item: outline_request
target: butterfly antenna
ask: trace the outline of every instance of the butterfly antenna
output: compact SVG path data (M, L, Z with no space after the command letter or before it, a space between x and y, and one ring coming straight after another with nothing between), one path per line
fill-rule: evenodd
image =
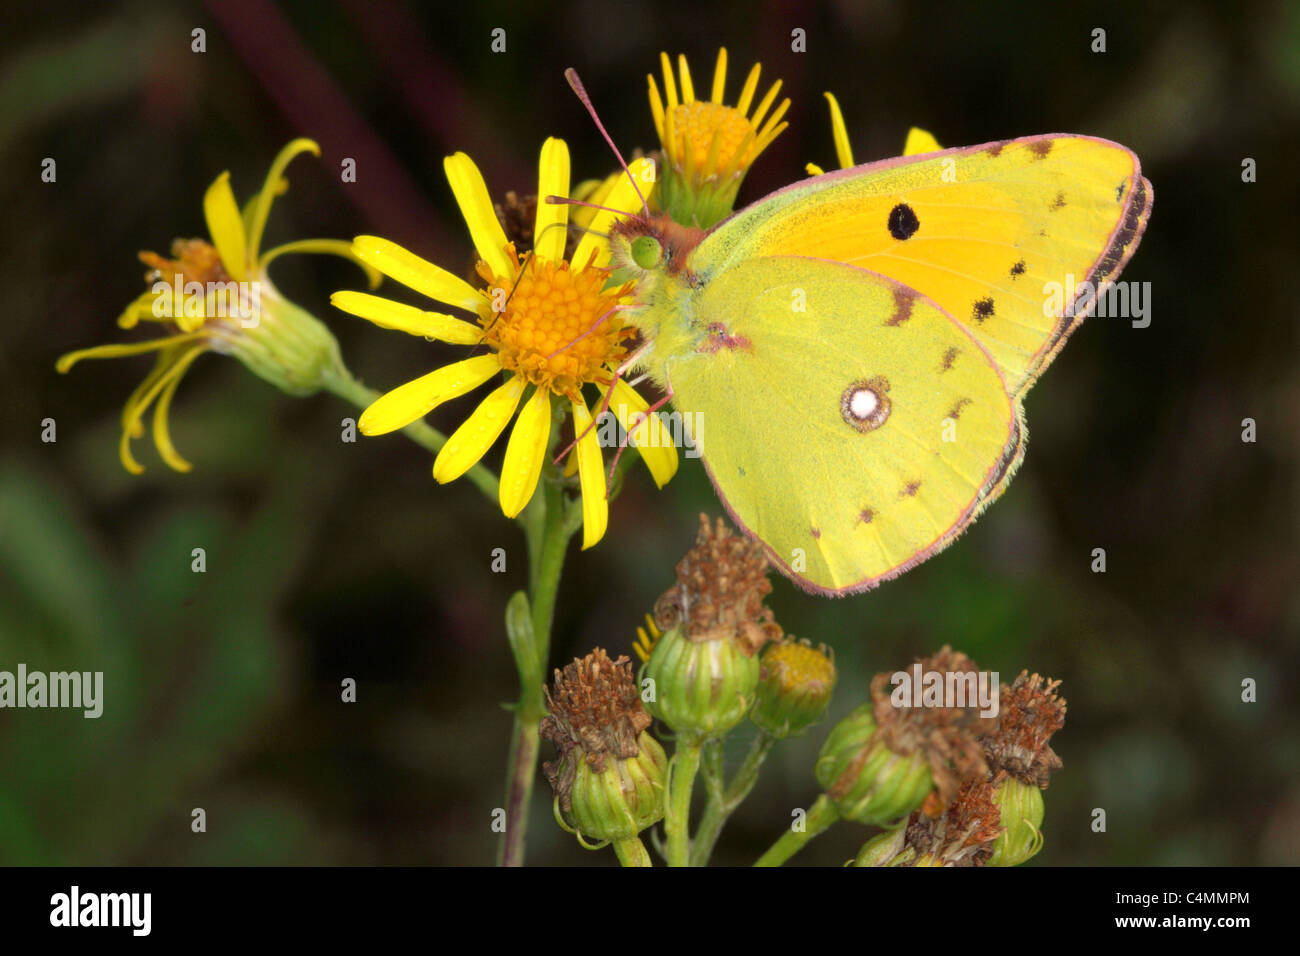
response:
M599 131L613 152L641 201L644 217L649 218L648 205L637 184L636 177L631 174L627 164L600 119L575 69L567 68L564 75L569 84L588 112Z

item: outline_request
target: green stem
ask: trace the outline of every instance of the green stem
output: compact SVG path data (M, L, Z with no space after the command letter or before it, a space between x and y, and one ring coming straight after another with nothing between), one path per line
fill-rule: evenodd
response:
M690 865L689 816L693 786L701 763L702 740L698 737L683 737L678 740L676 751L672 760L670 786L664 826L667 839L667 858L669 866L681 867Z
M531 666L526 662L519 662L521 696L514 712L511 747L507 767L506 829L502 839L498 861L501 866L519 866L523 864L529 809L532 798L540 741L537 731L545 710L543 695L556 597L569 539L580 524L581 508L577 506L578 520L574 520L574 506L566 507L562 490L552 483L543 480L521 519L527 537L530 560L530 602L535 655Z
M328 391L363 410L380 397L380 393L363 385L344 370L326 377L324 386ZM417 444L436 455L446 443L447 437L420 419L401 430ZM499 498L498 479L483 464L476 464L464 476L496 506Z
M652 862L649 854L639 837L632 837L627 839L613 842L613 846L622 866L627 867L652 867Z
M840 818L828 796L821 794L803 821L801 830L790 829L769 848L755 863L755 867L771 867L780 866L802 849L812 838L818 835Z
M705 775L708 792L708 802L693 842L692 853L692 865L703 866L707 864L722 829L729 817L747 797L755 785L762 765L777 739L761 731L754 739L746 759L724 791L722 787L721 747L713 744L705 752ZM716 759L717 767L709 766Z

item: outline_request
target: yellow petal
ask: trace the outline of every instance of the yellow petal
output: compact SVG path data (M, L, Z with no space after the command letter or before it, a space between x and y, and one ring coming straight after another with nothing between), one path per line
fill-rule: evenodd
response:
M590 548L604 536L608 521L607 487L597 429L592 426L592 418L584 400L571 400L575 432L579 437L575 453L577 458L582 496L583 520L583 550Z
M665 88L666 110L670 115L679 104L676 82L673 73L670 60L665 52L661 51L660 58Z
M404 427L423 417L442 403L465 394L487 381L501 369L495 353L475 357L451 364L405 384L383 395L362 412L357 427L366 435L373 436L385 434Z
M139 343L102 345L67 353L59 358L56 363L56 369L61 373L65 373L77 362L86 358L114 358L128 356L163 349L175 344L204 338L200 333L178 335Z
M354 239L352 249L358 259L372 266L388 277L437 301L474 312L482 300L481 295L466 281L388 240L363 234Z
M503 461L499 487L499 498L503 513L510 519L522 511L534 494L545 458L551 423L550 390L539 387L525 405L512 429Z
M515 376L486 397L469 417L449 438L435 460L433 467L433 477L440 483L446 483L461 476L479 461L500 435L513 415L526 385L523 377Z
M507 240L492 203L485 183L480 172L468 155L459 152L444 159L444 169L458 204L469 228L472 240L480 257L498 277L513 277L515 264L511 263L505 251Z
M478 344L482 336L482 329L477 325L446 314L421 310L412 306L361 292L346 290L331 294L331 303L339 309L366 319L381 327L405 332L410 334L466 346Z
M141 318L153 321L167 321L169 317L165 316L158 317L153 315L153 307L156 297L152 290L143 293L129 304L116 321L120 328L133 328Z
M687 60L684 54L679 54L678 61L680 78L682 89L682 102L688 104L695 102L695 96L691 77Z
M761 64L755 63L748 75L735 109L743 116L747 114L757 88L761 71Z
M229 172L223 172L206 191L204 199L204 214L210 236L217 249L226 272L237 281L243 281L246 274L247 259L244 229L241 215L229 183Z
M642 157L629 164L629 170L640 190L641 198L626 174L621 174L602 204L610 208L596 213L592 220L588 231L579 242L571 261L579 269L587 267L589 257L594 251L596 255L594 266L605 267L609 260L609 244L605 237L616 220L641 214L642 210L641 196L648 201L655 184L655 163L648 157ZM617 214L608 209L618 210Z
M724 103L726 73L727 69L727 52L724 46L719 51L716 63L710 99L711 103L720 104Z
M629 442L638 449L657 486L661 488L672 478L678 468L678 457L671 433L656 413L645 418L649 406L645 399L623 380L616 381L609 405L623 429L629 433ZM635 429L628 429L629 423L637 423Z
M259 261L259 265L263 270L275 259L282 255L307 253L336 255L354 262L364 271L370 288L377 288L382 280L382 274L374 267L358 258L353 250L351 243L343 240L317 239L313 240L299 240L283 244L265 253Z
M816 176L823 175L825 171L822 167L810 162L810 163L805 164L805 169L809 176Z
M137 403L134 408L128 407L128 414L124 414L123 431L119 446L119 455L124 468L133 474L141 474L144 469L132 455L129 447L130 439L140 433L140 420L156 396L173 381L177 381L190 364L204 351L204 347L196 347L179 355L176 361L156 378L147 392L138 396Z
M567 144L563 140L552 137L547 139L542 148L539 164L537 202L534 231L534 251L539 258L555 261L563 260L566 243L569 206L565 204L552 204L547 202L547 197L553 195L563 198L569 197L570 175L570 158Z
M824 95L829 104L833 136L837 157L841 168L851 168L854 164L846 126L839 105L833 94L827 91Z
M306 138L297 138L285 146L273 161L261 190L251 202L248 231L248 255L250 262L257 259L261 241L273 199L287 188L287 182L282 178L284 170L292 159L303 152L311 152L314 156L320 157L320 148L313 140Z
M169 433L168 418L171 401L180 383L184 371L202 349L194 349L179 361L180 370L172 373L158 398L153 414L152 431L155 444L160 456L167 465L178 472L189 473L193 465L176 452Z
M906 140L903 155L908 156L939 151L943 150L933 135L926 131L913 126L909 131Z

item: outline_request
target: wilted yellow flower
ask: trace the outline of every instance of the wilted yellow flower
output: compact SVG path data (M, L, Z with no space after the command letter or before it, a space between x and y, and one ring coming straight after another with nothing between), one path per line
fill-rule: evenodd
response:
M206 351L232 355L259 376L290 394L307 395L321 388L329 376L344 374L336 341L325 325L278 293L266 272L270 262L285 253L328 253L353 258L349 244L339 240L304 240L287 243L260 254L261 241L274 197L288 187L282 173L293 158L304 151L319 155L318 145L302 137L288 144L274 160L263 186L241 213L229 183L229 172L223 172L206 191L203 206L210 239L176 239L170 260L151 252L140 252L140 259L152 268L145 278L153 286L130 304L118 319L118 325L129 330L142 321L156 322L171 334L139 343L103 345L67 353L57 361L57 370L64 373L83 358L110 358L158 352L155 368L128 399L122 415L121 461L128 471L138 474L144 470L131 453L130 440L143 434L142 417L153 405L153 438L160 456L171 468L186 473L193 467L175 451L168 429L168 410L182 375ZM380 275L364 265L374 287Z

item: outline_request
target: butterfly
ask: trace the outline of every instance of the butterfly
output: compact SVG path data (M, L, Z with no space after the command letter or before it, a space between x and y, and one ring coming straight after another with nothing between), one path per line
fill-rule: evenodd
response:
M652 216L626 218L610 233L611 263L635 281L634 305L625 315L647 341L636 363L671 397L732 520L762 542L775 566L808 591L837 596L869 589L914 567L946 547L1005 489L1026 453L1023 397L1132 256L1148 221L1154 195L1135 154L1117 143L1085 136L1054 133L897 158L812 177L786 187L737 212L707 232ZM1078 291L1070 302L1046 294L1052 285Z

